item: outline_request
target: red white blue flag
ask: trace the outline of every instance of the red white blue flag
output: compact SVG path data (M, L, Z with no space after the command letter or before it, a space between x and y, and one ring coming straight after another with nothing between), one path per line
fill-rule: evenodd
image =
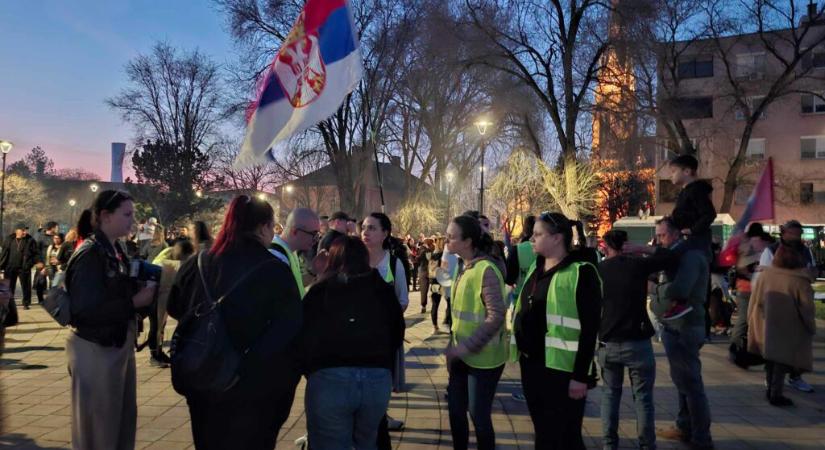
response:
M748 199L745 209L735 226L731 237L722 251L719 256L719 265L723 267L729 267L736 263L738 252L738 248L744 236L745 231L748 225L753 222L774 219L774 181L772 159L769 157L759 181Z
M347 0L307 0L293 28L259 83L257 100L251 104L247 112L247 128L245 138L235 164L239 168L264 162L271 158L270 151L274 144L309 128L334 114L351 91L356 87L362 76L363 68L359 42L349 6Z

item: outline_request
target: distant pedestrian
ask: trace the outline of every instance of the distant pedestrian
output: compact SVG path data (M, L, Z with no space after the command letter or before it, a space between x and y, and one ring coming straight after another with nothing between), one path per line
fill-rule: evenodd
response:
M12 298L10 305L10 313L16 314L16 309L14 299L16 283L19 281L23 295L22 303L25 310L30 308L32 293L32 269L35 265L42 264L38 244L28 233L28 226L24 223L17 223L14 229L14 233L8 236L3 244L0 256L0 270L4 271L5 277L9 279Z
M346 236L347 234L347 224L350 218L344 211L337 211L328 218L328 224L327 231L322 236L321 240L318 245L318 249L319 253L321 250L328 251L332 243L337 237Z
M182 263L196 253L194 245L188 241L177 242L172 248L168 259L164 259L160 264L161 272L156 301L155 300L150 316L150 330L147 344L150 350L149 364L155 367L166 368L171 364L170 358L163 350L165 330L168 314L168 302L174 281Z

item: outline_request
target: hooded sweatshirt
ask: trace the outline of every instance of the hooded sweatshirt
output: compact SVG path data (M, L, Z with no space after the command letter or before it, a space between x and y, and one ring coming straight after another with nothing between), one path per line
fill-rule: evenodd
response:
M684 187L680 192L677 198L675 206L671 214L674 223L678 229L691 229L691 237L705 237L710 240L710 228L716 217L716 211L711 198L713 188L710 183L704 180L695 180Z

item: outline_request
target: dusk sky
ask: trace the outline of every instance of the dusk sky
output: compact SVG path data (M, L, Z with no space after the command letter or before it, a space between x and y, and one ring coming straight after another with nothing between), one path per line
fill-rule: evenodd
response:
M134 133L130 125L121 122L118 114L107 107L103 101L127 86L123 66L138 53L148 53L156 40L165 40L175 47L189 50L197 47L221 65L232 61L232 43L224 28L223 18L212 2L205 0L47 0L27 1L5 0L0 3L1 36L0 41L0 138L15 143L9 162L16 160L39 144L54 161L56 168L80 167L98 174L106 181L110 177L110 142L125 142L131 146Z

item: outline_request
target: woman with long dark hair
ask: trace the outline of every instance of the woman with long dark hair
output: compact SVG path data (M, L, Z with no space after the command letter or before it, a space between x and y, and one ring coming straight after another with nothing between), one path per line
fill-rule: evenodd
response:
M73 330L65 343L71 379L72 407L72 445L74 449L93 450L132 450L135 445L137 415L135 353L136 310L148 306L152 302L156 287L152 285L143 286L129 276L129 261L120 239L128 235L134 222L134 207L132 197L123 191L105 190L96 197L89 214L83 214L78 226L79 230L90 230L67 269L66 287L71 299L71 323Z
M402 312L392 285L386 282L381 274L371 267L367 248L357 237L339 236L331 244L326 268L304 298L304 325L301 336L301 350L307 381L305 400L309 443L314 450L334 450L346 448L376 449L377 431L389 404L392 386L391 370L397 349L401 345L404 329Z
M531 240L537 257L534 268L528 275L515 305L513 335L515 343L511 345L511 358L520 362L523 389L535 431L535 445L536 449L584 450L581 431L585 402L600 321L602 290L597 268L591 263L580 261L572 251L572 228L574 224L562 214L546 212L538 217Z
M449 371L448 394L449 415L454 449L463 450L468 447L469 435L468 411L474 423L478 448L484 450L495 449L495 434L491 416L492 405L498 383L503 371L507 356L506 330L504 325L506 308L503 261L491 256L494 244L489 234L484 232L478 220L470 216L460 216L453 219L447 229L447 250L458 255L465 265L453 283L451 308L452 320L450 344L446 351L447 367Z
M190 234L192 237L193 244L197 251L209 250L213 244L213 240L209 231L209 228L204 221L194 221L191 226L192 230Z
M191 308L204 299L203 288L209 289L212 299L224 298L220 306L231 343L237 349L246 349L238 374L240 379L231 389L220 395L195 394L187 396L195 447L199 449L273 449L281 426L289 414L299 373L295 359L294 340L302 326L302 310L297 286L288 266L267 251L274 235L274 212L269 203L242 194L230 203L223 226L211 250L196 257L189 258L181 267L169 296L168 313L178 320ZM202 257L203 281L199 273L198 261Z

